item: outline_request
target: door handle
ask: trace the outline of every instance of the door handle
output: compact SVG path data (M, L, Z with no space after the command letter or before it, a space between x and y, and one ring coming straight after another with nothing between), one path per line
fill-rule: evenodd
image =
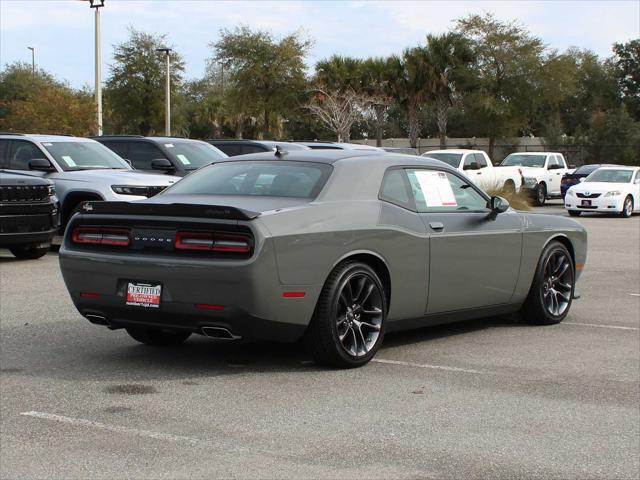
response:
M431 229L438 231L443 230L444 228L444 224L440 222L431 222L429 225Z

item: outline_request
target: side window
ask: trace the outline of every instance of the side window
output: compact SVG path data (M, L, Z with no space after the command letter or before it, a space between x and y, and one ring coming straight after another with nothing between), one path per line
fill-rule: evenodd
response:
M563 156L561 155L556 155L556 159L559 166L560 164L561 168L567 168L567 166L566 161L565 161Z
M475 154L467 154L464 159L463 166L463 170L477 169L476 168L477 162L475 156Z
M478 165L481 169L487 167L488 165L486 160L483 154L479 153L475 153L475 160L478 164Z
M229 156L236 156L242 154L242 147L239 145L227 144L223 144L221 145L213 145L215 146Z
M487 211L487 200L468 183L452 173L432 170L408 170L407 173L418 212L453 211Z
M148 142L129 142L129 153L128 151L129 158L134 168L141 170L151 170L151 161L155 159L166 159L166 157L158 147Z
M380 194L381 199L398 205L407 208L411 208L411 201L405 178L404 171L399 169L388 170L383 179Z
M8 162L9 144L9 140L1 139L0 140L0 168L8 168Z
M124 159L128 159L128 152L129 148L128 147L127 142L119 141L104 141L103 144L122 158Z
M559 164L556 155L550 155L548 158L547 169L556 168Z
M634 183L640 183L640 170L639 170L637 172L636 170L635 180L634 178Z
M16 170L29 170L29 161L36 159L42 159L47 157L35 144L27 141L17 140L11 140L11 147L9 157L9 164L8 168Z
M245 154L258 153L263 152L269 150L263 150L265 149L258 146L250 145L244 145L240 147L240 154Z

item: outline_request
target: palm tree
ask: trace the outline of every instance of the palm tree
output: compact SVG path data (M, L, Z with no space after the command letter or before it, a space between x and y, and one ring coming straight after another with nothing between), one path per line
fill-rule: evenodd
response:
M421 127L420 122L420 112L428 96L430 71L428 67L425 49L418 47L404 50L401 57L393 55L387 60L387 66L389 86L389 90L400 106L406 112L408 120L410 146L417 149L417 142Z
M364 61L361 66L361 93L367 98L375 120L376 134L376 144L379 148L382 144L382 129L386 116L387 110L392 101L390 93L389 82L387 68L387 61L382 58L369 58Z
M436 115L441 149L446 148L446 134L448 118L448 112L454 101L456 90L464 81L468 66L472 60L472 53L467 41L457 33L451 32L437 36L427 34L427 44L425 50L426 60L431 71L429 76L430 84L428 88L430 96L434 99L436 106Z

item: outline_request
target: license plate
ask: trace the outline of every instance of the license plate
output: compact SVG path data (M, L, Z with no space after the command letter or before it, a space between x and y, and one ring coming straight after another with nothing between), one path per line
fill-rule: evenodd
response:
M582 206L591 206L591 200L582 200L581 203Z
M159 308L160 304L162 286L158 284L140 283L133 283L129 282L127 286L127 292L126 303L127 305L150 308Z

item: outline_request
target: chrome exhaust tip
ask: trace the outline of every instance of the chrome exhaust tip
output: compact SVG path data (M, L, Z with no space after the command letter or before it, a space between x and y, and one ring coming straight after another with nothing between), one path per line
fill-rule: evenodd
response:
M202 335L212 338L220 340L238 340L242 338L234 334L226 328L222 327L208 326L201 327Z
M96 314L86 314L84 315L91 323L95 324L100 325L110 326L110 323L106 317L102 315Z

